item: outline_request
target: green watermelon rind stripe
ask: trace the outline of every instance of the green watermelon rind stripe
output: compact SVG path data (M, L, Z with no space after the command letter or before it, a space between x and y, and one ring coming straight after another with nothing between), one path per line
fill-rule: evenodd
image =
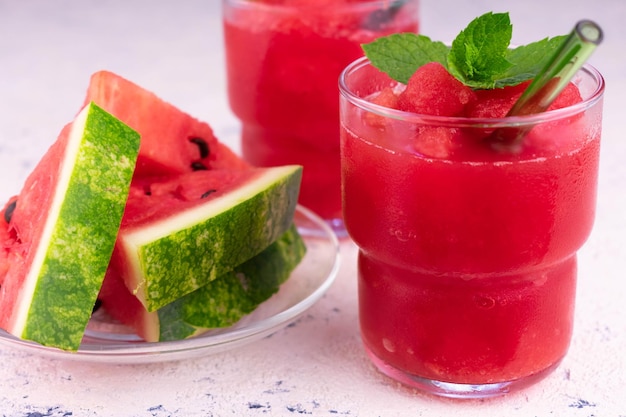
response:
M297 202L302 172L302 166L293 165L265 169L261 175L229 193L209 202L119 237L132 270L130 276L141 277L133 291L148 311L152 312L199 288L261 252L287 230L292 222Z
M79 114L73 124L62 164L62 170L54 192L54 199L46 221L45 230L39 245L35 259L26 279L29 287L30 300L22 300L18 323L22 327L21 338L67 350L77 350L79 346L109 262L121 220L139 148L139 134L91 102Z
M261 253L195 291L165 306L158 310L160 341L178 340L190 337L210 329L230 326L251 312L277 292L306 254L306 247L295 226L291 226L284 234Z

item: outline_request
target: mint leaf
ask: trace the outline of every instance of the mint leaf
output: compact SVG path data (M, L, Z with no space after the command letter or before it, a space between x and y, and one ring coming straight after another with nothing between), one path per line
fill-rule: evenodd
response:
M468 86L476 88L493 88L499 76L509 70L511 64L507 59L508 49L512 35L512 26L509 19L508 13L486 13L472 21L454 40L448 57L448 66L451 74Z
M401 34L395 34L380 38L370 43L362 45L364 52L373 65L385 72L392 78L398 81L406 84L413 73L420 67L429 62L439 62L447 67L447 58L449 49L443 42L434 42L428 37L411 33L403 33Z
M512 65L496 82L496 87L499 88L512 85L516 85L522 82L532 79L545 67L552 56L565 40L568 35L563 35L534 42L524 46L520 46L509 51L507 58Z
M567 37L566 35L549 38L511 49L512 27L508 13L495 13L489 12L475 19L455 38L450 48L441 42L433 41L426 36L407 33L390 35L361 46L373 66L386 73L393 79L405 84L418 68L430 62L439 62L456 78L466 85L476 89L489 89L515 85L533 78L542 70Z

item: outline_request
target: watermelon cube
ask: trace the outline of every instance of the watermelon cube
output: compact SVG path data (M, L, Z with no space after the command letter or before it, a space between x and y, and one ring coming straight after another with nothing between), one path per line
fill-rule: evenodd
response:
M431 62L420 67L410 78L405 89L398 97L398 109L419 114L439 116L461 116L466 105L476 99L473 91L451 75L444 66L436 62Z

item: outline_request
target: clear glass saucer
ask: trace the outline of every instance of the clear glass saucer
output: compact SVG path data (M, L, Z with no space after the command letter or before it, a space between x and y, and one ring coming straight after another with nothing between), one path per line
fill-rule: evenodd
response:
M299 206L296 211L294 221L308 248L305 257L279 291L255 310L231 327L211 330L192 338L176 341L148 343L136 336L131 329L111 319L104 312L98 312L92 316L78 352L69 352L20 339L0 329L0 343L27 350L33 353L63 359L113 363L144 363L186 359L229 350L243 345L271 334L293 321L315 303L333 283L339 268L339 243L335 234L323 220L306 208Z

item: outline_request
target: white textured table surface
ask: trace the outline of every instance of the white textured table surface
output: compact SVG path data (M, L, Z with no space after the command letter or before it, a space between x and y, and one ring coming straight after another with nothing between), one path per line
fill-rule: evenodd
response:
M580 254L580 278L574 337L570 352L556 372L542 382L522 392L491 400L461 402L430 397L403 387L377 373L365 357L358 334L356 305L355 250L350 242L342 243L342 266L338 278L327 294L295 323L262 340L231 351L186 361L136 365L93 364L44 358L30 352L0 345L0 416L242 416L246 415L387 416L535 416L626 417L626 326L624 272L626 268L626 150L621 102L626 94L626 2L619 0L530 0L510 2L491 0L422 0L422 32L436 39L449 40L472 18L486 11L510 11L514 27L514 44L568 32L579 18L593 18L604 27L607 39L591 60L606 76L607 86L598 214L593 234ZM90 73L108 68L150 89L185 110L211 123L219 137L237 150L238 124L227 108L219 0L168 2L108 0L0 0L0 194L3 199L20 188L22 180L67 121L71 120L81 104Z

